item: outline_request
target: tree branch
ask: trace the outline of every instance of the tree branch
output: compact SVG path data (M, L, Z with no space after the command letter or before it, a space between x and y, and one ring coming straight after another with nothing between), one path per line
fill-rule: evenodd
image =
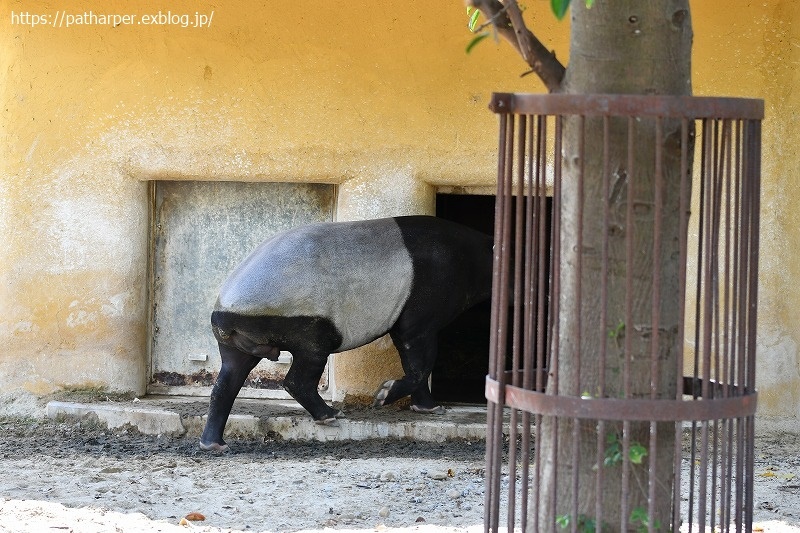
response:
M513 46L531 68L532 72L537 74L550 92L557 92L560 88L565 72L565 67L556 59L555 54L548 50L526 26L518 6L515 0L505 0L504 4L497 0L466 0L467 4L481 11L485 18L493 23L499 34Z

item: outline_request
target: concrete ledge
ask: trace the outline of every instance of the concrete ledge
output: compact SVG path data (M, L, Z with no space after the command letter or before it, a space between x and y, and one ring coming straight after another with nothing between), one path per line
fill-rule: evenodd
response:
M348 440L363 440L373 438L405 438L419 441L440 442L452 439L485 439L486 431L485 423L464 420L475 417L475 407L455 407L448 409L450 416L422 415L419 420L401 420L393 421L340 419L337 427L316 424L306 413L288 416L271 416L261 417L244 414L231 414L224 435L233 437L256 438L274 435L287 440L312 440L325 441ZM139 404L101 403L94 404L52 401L47 404L46 415L50 418L61 418L94 419L111 429L130 425L143 434L156 435L180 435L199 436L205 423L206 415L180 415L181 400L175 401L175 410L143 407Z
M56 401L50 401L46 407L46 414L49 418L68 417L84 419L89 416L96 416L99 422L104 423L108 428L112 429L129 425L134 427L143 434L161 435L159 434L184 435L186 431L177 412L111 404L86 404Z
M264 420L264 429L268 432L274 432L289 440L316 440L320 441L343 440L363 440L371 438L405 438L419 441L442 442L452 439L484 439L486 434L485 424L458 424L451 422L418 421L384 422L360 421L345 419L338 419L339 425L335 427L319 425L309 418L302 420L292 417L277 417Z

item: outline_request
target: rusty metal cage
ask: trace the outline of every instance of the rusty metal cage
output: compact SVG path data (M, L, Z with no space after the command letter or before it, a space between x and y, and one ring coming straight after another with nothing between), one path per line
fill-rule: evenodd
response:
M486 530L559 531L752 531L755 389L755 361L762 101L745 99L614 95L542 95L494 94L490 107L499 117L499 151L490 358L485 394L488 401Z

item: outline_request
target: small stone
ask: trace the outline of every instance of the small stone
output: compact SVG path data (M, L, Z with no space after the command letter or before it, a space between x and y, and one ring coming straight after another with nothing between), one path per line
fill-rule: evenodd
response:
M447 472L440 472L436 471L438 472L433 472L428 475L431 479L439 481L448 479L448 477L449 477Z
M462 495L461 491L460 491L456 489L452 489L447 492L447 496L452 499L457 499L461 497Z
M389 508L385 506L381 508L378 513L380 517L385 518L389 516L390 512Z
M426 522L425 518L421 516L420 516L416 518L415 522L419 523L423 523Z
M380 474L380 478L378 478L382 481L394 481L397 479L397 475L392 471L385 471Z

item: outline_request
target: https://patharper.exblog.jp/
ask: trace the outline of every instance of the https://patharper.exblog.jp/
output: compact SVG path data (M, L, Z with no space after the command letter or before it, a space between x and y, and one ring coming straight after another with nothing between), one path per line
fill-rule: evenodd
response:
M107 26L111 27L130 26L168 26L186 28L206 29L212 27L214 11L204 12L196 11L192 13L179 13L168 10L161 10L150 13L102 13L91 10L83 11L56 10L51 12L11 11L11 24L33 27L72 28L87 26Z

